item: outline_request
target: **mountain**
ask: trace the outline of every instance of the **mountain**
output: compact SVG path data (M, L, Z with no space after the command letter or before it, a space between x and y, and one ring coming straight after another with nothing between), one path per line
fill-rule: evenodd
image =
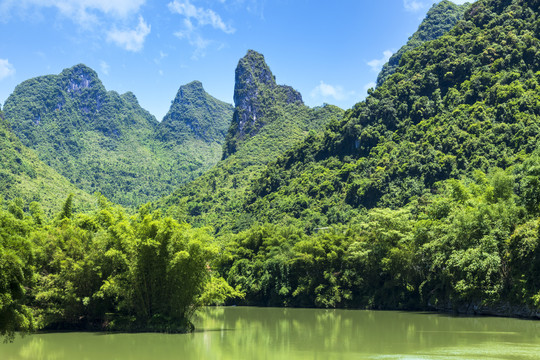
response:
M179 219L188 221L197 225L210 224L218 228L235 228L248 226L249 219L236 217L246 188L252 179L271 161L307 137L310 133L319 131L331 122L339 122L344 111L332 105L310 108L303 104L301 94L289 86L278 85L262 54L249 50L245 56L239 60L236 70L234 95L235 105L233 120L228 130L223 151L223 160L201 177L181 187L170 196L157 203L157 206L162 206Z
M210 144L215 143L222 146L233 115L233 106L214 98L204 91L202 83L198 81L194 81L180 87L174 100L168 112L159 125L158 134L158 138L168 141L174 140L178 143L182 143L194 139L203 141Z
M223 140L223 130L232 115L230 107L206 94L199 83L192 83L181 88L162 124L140 106L134 94L130 93L122 94L106 90L95 72L86 66L81 64L65 70L58 75L43 76L28 80L17 86L4 105L5 115L17 135L25 145L35 150L40 159L63 175L78 187L90 193L98 191L115 202L128 206L136 206L169 193L180 184L198 176L218 161Z
M39 160L35 152L24 146L12 131L0 110L0 198L7 200L13 200L20 199L22 203L29 204L34 201L41 203L44 211L49 216L58 212L69 194L74 194L74 201L76 210L88 210L96 203L95 198L75 187L65 178Z
M8 301L0 311L8 321L0 322L0 335L34 328L33 313L41 325L126 330L184 330L190 328L186 309L193 309L205 299L224 303L230 295L238 296L234 304L361 309L435 310L448 312L540 318L540 0L478 0L467 9L462 19L445 35L404 52L395 73L369 94L367 98L346 112L330 105L311 109L302 104L296 92L277 86L263 57L252 50L240 61L235 94L235 114L225 142L225 157L213 169L153 205L144 206L131 216L100 197L100 212L72 215L69 200L55 221L46 225L14 206L0 207L0 251L7 253L0 292ZM5 126L2 164L10 164L9 173L28 173L23 149ZM40 112L33 122L39 125L44 118ZM208 132L186 130L194 137ZM185 220L203 228L192 230ZM122 98L133 103L132 95Z
M342 120L330 123L323 132L311 135L267 165L264 171L254 176L237 208L236 219L250 219L250 225L227 234L222 257L216 267L232 286L246 290L245 303L251 305L335 307L389 309L431 309L463 313L538 317L540 306L540 220L540 27L539 0L478 0L467 9L462 20L443 36L405 52L396 71L362 101L346 112ZM205 219L214 219L210 212Z
M468 2L462 5L457 5L452 2L447 0L443 0L433 5L427 13L416 32L409 38L407 43L391 56L389 60L383 67L377 78L377 86L379 86L391 75L395 72L404 53L421 45L425 42L433 40L438 38L445 34L452 29L459 20L463 19L464 14L470 5Z
M486 172L493 167L507 168L522 161L523 154L535 150L539 139L538 75L539 67L536 13L524 4L506 8L493 1L481 1L474 4L457 25L445 35L405 53L396 72L362 102L355 105L340 124L333 124L321 135L308 138L304 143L275 162L258 178L250 191L252 212L267 214L272 222L288 212L286 207L277 211L284 203L293 204L292 195L300 192L308 194L310 199L306 212L313 206L339 207L342 215L357 208L400 207L412 198L430 192L438 181L470 174L477 170ZM321 213L320 226L334 222ZM501 15L494 11L493 7L507 9ZM508 33L503 26L510 26Z
M257 135L263 127L277 120L279 109L290 104L303 105L301 94L289 86L277 85L275 78L265 61L264 56L250 49L247 54L239 61L235 73L235 84L234 95L235 109L232 122L227 134L226 143L223 154L224 159L235 153L242 143Z

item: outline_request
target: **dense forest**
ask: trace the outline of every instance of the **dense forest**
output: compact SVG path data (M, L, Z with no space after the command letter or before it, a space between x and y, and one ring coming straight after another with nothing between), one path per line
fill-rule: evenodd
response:
M377 86L379 86L390 76L395 73L396 69L399 67L400 61L404 53L417 47L428 41L436 39L444 35L454 27L459 20L462 20L465 12L468 8L470 4L457 5L452 2L447 0L443 0L431 8L415 33L409 38L407 43L391 56L386 64L384 64L377 78Z
M331 120L323 132L314 133L272 162L253 178L244 193L228 211L216 213L212 198L200 198L180 190L167 200L179 219L213 225L231 255L220 262L220 269L232 286L241 285L246 292L245 303L260 305L421 309L428 308L527 315L531 315L538 306L539 286L532 275L540 270L538 255L536 175L539 108L540 54L538 8L532 2L512 1L478 1L465 9L442 2L429 11L432 17L464 17L451 29L432 40L417 44L404 52L396 70L362 102L346 112L344 117ZM424 21L418 31L425 32L431 21ZM186 190L200 184L200 179L186 186Z
M1 181L3 200L0 204L0 334L12 337L16 331L43 329L94 329L136 331L191 331L191 315L200 305L207 304L454 311L460 313L537 317L540 311L540 38L539 0L479 0L459 7L445 0L433 6L415 34L383 69L376 89L371 89L367 98L346 112L332 105L310 108L304 105L300 93L288 86L279 85L262 55L251 50L237 63L233 109L213 101L215 113L227 113L231 121L214 121L216 114L197 112L206 97L198 81L181 87L167 117L152 134L157 140L184 143L184 137L170 134L192 134L223 147L222 160L202 175L136 210L115 205L121 195L111 197L112 202L99 193L91 198L84 192L64 196L58 208L45 213L42 198L33 198ZM2 149L2 173L14 179L39 178L38 165L51 170L30 150L31 136L45 136L43 132L21 131L35 125L36 108L20 106L33 116L14 117L15 95L6 106L0 134ZM76 159L67 137L61 134L64 153ZM39 81L24 85L40 97ZM86 210L73 207L81 198L90 205ZM90 130L108 133L110 125Z
M73 195L69 195L59 212L51 221L46 221L39 203L32 202L25 213L17 201L1 202L0 214L0 335L13 336L15 331L29 331L42 328L67 330L72 329L182 332L192 330L191 315L202 304L221 304L230 296L243 296L212 271L210 265L219 252L207 229L196 229L161 215L159 211L150 213L148 206L142 206L136 214L127 214L122 207L114 205L98 194L96 211L86 213L73 214Z

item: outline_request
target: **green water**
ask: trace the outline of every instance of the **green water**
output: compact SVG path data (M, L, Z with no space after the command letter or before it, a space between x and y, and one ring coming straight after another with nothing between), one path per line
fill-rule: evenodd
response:
M202 311L196 321L198 331L192 334L112 334L90 333L50 333L19 337L12 343L0 345L0 360L26 359L39 360L78 359L82 360L123 359L137 360L146 359L333 359L540 359L540 321L499 318L473 317L456 317L434 314L342 310L287 309L232 307L228 308L209 308Z

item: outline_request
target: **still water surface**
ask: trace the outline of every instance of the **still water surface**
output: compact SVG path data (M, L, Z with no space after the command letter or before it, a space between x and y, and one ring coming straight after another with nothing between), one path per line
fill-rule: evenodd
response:
M11 344L0 344L0 360L30 359L35 360L98 360L106 359L129 360L152 359L285 359L289 360L306 359L540 359L540 321L499 318L477 317L454 317L436 314L347 310L285 309L268 308L228 307L204 309L196 320L197 332L190 334L112 334L90 333L51 333L19 337Z

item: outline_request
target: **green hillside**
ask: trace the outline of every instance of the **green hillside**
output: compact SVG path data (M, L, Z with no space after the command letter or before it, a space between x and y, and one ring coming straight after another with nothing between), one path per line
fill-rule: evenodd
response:
M277 85L275 78L262 55L250 49L244 58L240 59L236 71L234 116L227 134L223 155L225 159L207 173L177 190L170 196L159 202L157 206L164 206L172 214L180 219L196 225L212 225L219 229L244 228L253 221L243 216L238 217L239 207L243 200L245 190L250 182L267 164L305 138L312 132L320 131L327 124L332 121L339 122L344 111L332 105L314 108L310 108L304 105L300 94L289 86Z
M107 92L93 70L83 65L77 65L58 74L40 77L28 80L18 85L4 105L5 115L17 135L25 145L35 150L40 159L66 177L76 186L90 193L98 191L117 203L128 206L136 206L169 193L180 184L198 176L218 161L224 137L223 130L232 116L232 109L227 105L207 95L200 84L193 83L182 87L163 123L159 122L138 104L136 97L131 93L120 95L112 90Z
M277 220L281 213L292 214L288 206L294 206L296 194L305 193L309 199L306 207L293 215L302 219L309 209L335 206L355 212L362 208L403 206L411 199L432 192L437 181L471 175L477 170L487 173L495 167L506 168L522 162L525 155L536 149L539 138L539 113L538 90L540 57L536 12L526 5L514 4L503 7L496 2L479 1L470 9L461 22L448 34L404 54L400 68L366 99L347 112L342 122L328 127L323 134L311 137L300 146L269 166L251 189L250 210L272 221ZM328 218L327 211L318 211L321 217L315 224L322 226L336 221Z
M181 86L168 112L160 123L157 137L164 141L175 141L180 144L193 139L197 139L209 143L215 143L222 146L232 118L233 110L233 105L221 101L211 96L204 91L202 83L198 81L193 81L191 83Z
M540 318L540 0L478 0L467 8L461 20L439 37L402 52L398 67L364 100L345 112L332 105L308 109L295 89L277 84L262 55L251 50L239 61L236 74L234 115L225 137L225 120L203 129L215 117L174 115L183 112L196 113L201 104L213 102L196 82L181 88L166 122L158 124L144 114L131 94L104 93L87 68L75 67L59 77L48 76L26 89L22 86L6 104L6 112L23 130L22 140L35 145L44 140L43 151L57 143L59 155L71 161L69 149L80 149L80 159L85 159L87 139L110 139L108 156L133 156L144 149L159 161L175 162L164 155L189 139L223 144L223 159L209 171L168 195L129 214L100 196L95 211L75 214L69 197L51 222L44 222L35 206L22 206L18 200L0 206L0 336L38 328L181 332L192 330L191 317L198 306L227 302L232 296L239 305L451 311L457 313ZM3 173L14 178L32 179L37 167L4 122L0 130ZM115 103L132 123L128 128L125 119L100 117ZM42 98L64 74L67 81L55 97ZM72 143L66 133L86 129L85 136ZM26 116L14 117L17 103L23 103ZM136 137L137 132L148 137L159 135L160 143ZM20 195L10 193L12 181L0 183L11 197ZM134 142L132 152L127 152L124 136ZM139 169L155 169L141 157ZM47 146L48 133L57 135L57 142ZM65 109L72 117L57 115Z
M333 121L322 133L313 134L267 166L263 172L253 177L243 201L235 204L239 211L236 219L252 224L248 229L232 234L223 233L224 249L218 268L232 286L239 286L246 291L245 303L251 305L451 310L455 312L536 317L540 306L540 257L538 176L540 128L540 24L537 1L479 0L468 9L461 21L445 35L404 53L397 71L363 101L346 112L342 121ZM210 211L204 217L212 225L213 215Z
M59 210L69 194L75 194L75 205L77 210L86 210L92 207L96 202L94 197L77 188L51 168L39 160L35 152L24 146L11 130L9 125L0 110L0 195L3 199L12 201L16 200L22 203L29 204L34 201L41 203L45 211L49 215Z
M457 5L450 1L446 0L442 0L431 7L415 33L409 38L407 43L391 56L389 60L383 67L377 78L377 86L379 86L390 76L395 72L399 65L401 59L404 53L413 49L423 44L424 42L436 39L445 34L453 28L459 20L463 19L464 14L470 5L468 2L462 5Z

